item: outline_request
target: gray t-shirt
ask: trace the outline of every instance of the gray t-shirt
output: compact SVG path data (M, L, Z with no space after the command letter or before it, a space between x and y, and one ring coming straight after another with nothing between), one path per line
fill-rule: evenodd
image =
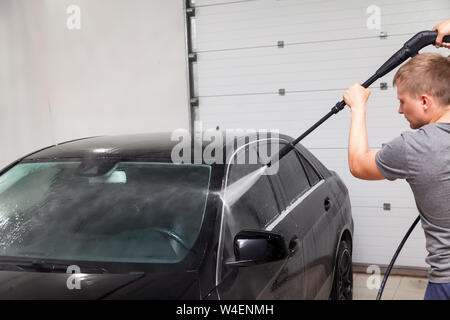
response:
M387 180L406 179L414 194L416 205L420 214L422 226L425 233L427 251L429 252L426 261L430 266L429 281L436 283L450 283L450 123L437 122L425 125L416 131L402 133L400 137L393 140L383 147L376 155L376 163L379 170Z

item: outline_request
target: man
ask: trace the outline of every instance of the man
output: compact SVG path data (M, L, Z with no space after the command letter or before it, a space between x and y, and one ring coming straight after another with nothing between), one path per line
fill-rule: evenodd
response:
M429 280L424 299L450 299L450 58L436 53L427 53L417 55L402 66L394 76L394 84L397 88L397 96L400 102L398 112L404 115L411 128L418 131L403 133L380 150L370 150L368 144L365 118L367 101L371 91L362 87L360 83L353 84L344 94L344 100L351 109L351 126L349 139L348 158L350 171L355 177L367 180L396 179L405 179L409 183L415 198L426 240L426 246L429 254L425 261L430 265ZM450 19L434 27L440 33L435 45L450 48L450 44L442 42L443 36L450 34Z

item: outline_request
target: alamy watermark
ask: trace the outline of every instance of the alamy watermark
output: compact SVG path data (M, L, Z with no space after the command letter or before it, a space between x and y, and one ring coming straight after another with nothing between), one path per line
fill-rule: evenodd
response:
M66 273L71 274L68 278L66 282L67 288L70 290L76 289L79 290L81 289L81 280L80 276L81 270L79 266L75 265L69 265L67 269Z
M381 285L381 270L379 266L377 265L369 265L367 268L366 273L368 274L372 274L367 278L366 283L366 285L369 290L379 290Z
M171 152L171 159L173 163L216 164L261 164L265 165L270 162L271 166L263 173L267 175L275 174L278 170L278 157L280 146L279 130L273 129L261 129L257 130L253 129L229 129L222 131L214 129L203 130L202 122L195 120L194 127L195 129L193 134L185 129L178 129L173 131L171 135L171 140L179 142L173 148Z
M66 25L69 30L77 30L81 29L81 10L79 6L75 5L69 5L66 10L66 13L69 15L66 22Z
M366 25L369 30L380 30L381 28L381 9L379 6L375 5L369 5L371 6L367 7L366 12L369 16L366 21Z

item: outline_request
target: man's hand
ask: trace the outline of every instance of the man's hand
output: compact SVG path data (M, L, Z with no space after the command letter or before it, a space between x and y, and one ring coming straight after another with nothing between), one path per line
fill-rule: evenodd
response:
M352 111L360 110L361 111L365 111L367 101L370 95L370 89L366 88L363 87L360 82L357 82L349 87L343 96L344 100L349 107L350 107Z
M443 37L447 35L450 35L450 19L449 19L433 27L433 31L438 31L438 35L435 44L436 48L443 47L450 49L450 43L441 42L443 41Z

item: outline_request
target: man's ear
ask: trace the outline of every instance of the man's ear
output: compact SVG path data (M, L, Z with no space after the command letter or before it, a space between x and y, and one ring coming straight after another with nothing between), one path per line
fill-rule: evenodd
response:
M422 106L424 111L426 111L430 108L431 108L433 103L433 99L430 95L426 94L422 94L420 97L421 103Z

